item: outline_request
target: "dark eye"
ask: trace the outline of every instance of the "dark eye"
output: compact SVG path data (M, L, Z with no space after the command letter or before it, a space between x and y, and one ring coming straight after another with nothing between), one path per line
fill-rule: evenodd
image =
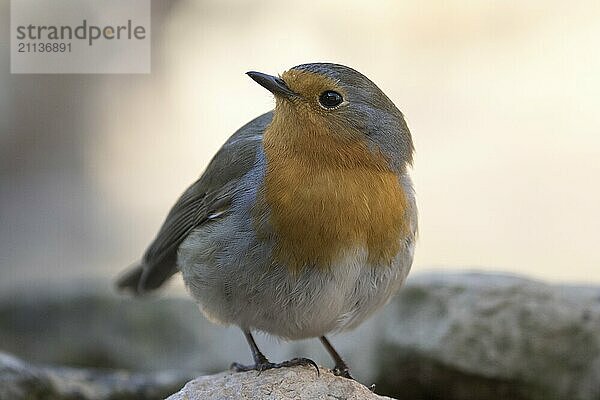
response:
M343 100L342 96L337 92L333 91L324 91L319 97L319 101L321 105L325 108L334 108L341 104Z

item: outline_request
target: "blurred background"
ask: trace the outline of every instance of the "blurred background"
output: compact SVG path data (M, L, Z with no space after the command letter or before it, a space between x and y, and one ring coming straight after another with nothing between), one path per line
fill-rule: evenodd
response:
M557 283L600 283L600 184L600 3L596 1L383 1L367 3L359 0L304 2L211 0L195 1L176 0L152 2L152 73L148 75L11 75L9 71L9 0L0 0L0 291L7 293L32 287L98 285L108 288L112 278L142 255L177 197L200 173L221 144L242 124L273 107L273 98L244 74L248 69L276 74L300 63L326 61L350 65L374 80L405 114L417 148L413 176L420 210L420 232L413 272L456 270L502 271ZM177 296L184 291L178 275L167 292Z
M555 281L600 282L600 254L597 250L600 221L600 161L600 51L600 5L597 1L413 2L381 1L368 6L361 1L304 2L178 1L153 2L152 74L148 75L9 75L8 0L2 1L2 45L0 77L0 286L113 275L140 257L177 197L201 172L220 145L242 124L273 107L273 98L243 74L250 69L275 74L302 62L329 61L353 66L376 82L405 114L413 134L417 152L413 174L420 210L420 237L413 270L452 267L503 270Z

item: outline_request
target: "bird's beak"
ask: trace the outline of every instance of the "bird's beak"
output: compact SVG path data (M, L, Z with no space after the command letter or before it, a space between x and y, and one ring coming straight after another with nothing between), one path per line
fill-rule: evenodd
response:
M281 78L273 76L259 72L251 71L246 73L256 82L268 90L272 93L277 96L278 95L288 98L298 95L291 90Z

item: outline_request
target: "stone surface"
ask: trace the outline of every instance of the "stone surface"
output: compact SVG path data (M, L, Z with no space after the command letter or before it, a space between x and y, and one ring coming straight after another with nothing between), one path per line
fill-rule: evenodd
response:
M167 400L223 400L254 399L258 400L277 399L311 400L316 399L349 400L390 399L372 393L369 389L355 381L335 376L321 366L321 372L318 377L313 367L296 367L264 371L260 374L255 371L240 373L228 372L210 376L200 377L190 382L179 392L170 396Z
M166 369L188 370L212 373L226 369L232 361L224 359L232 354L221 355L224 350L214 345L227 337L230 347L246 357L248 350L239 331L215 326L203 318L194 303L186 298L168 298L157 296L134 298L119 295L112 290L112 283L108 282L103 286L81 284L78 288L37 288L6 293L0 297L0 350L5 350L29 361L40 363L52 363L86 367L158 371Z
M59 367L44 367L31 365L4 353L0 353L0 400L155 400L162 399L182 387L184 383L190 379L190 375L186 374L171 372L144 374L135 374L124 372L110 372L87 369L79 369Z
M403 399L493 399L504 398L534 400L540 399L577 400L600 399L600 288L553 285L514 276L472 273L417 273L409 276L408 283L383 311L351 333L331 337L332 342L350 365L356 378L367 385L377 383L377 392ZM193 303L187 299L154 297L139 299L124 298L105 290L81 287L75 292L61 290L19 291L0 298L0 347L29 361L91 367L120 368L135 370L174 370L195 371L194 376L227 370L232 361L250 362L250 354L240 330L212 325L202 317ZM308 357L331 368L332 362L317 340L284 343L257 335L259 346L272 361L280 361L298 356Z
M380 363L377 367L378 373L374 380L385 393L402 394L408 398L479 399L588 399L600 399L600 288L550 285L518 277L483 274L446 274L417 275L384 313L387 318L378 321L376 349Z

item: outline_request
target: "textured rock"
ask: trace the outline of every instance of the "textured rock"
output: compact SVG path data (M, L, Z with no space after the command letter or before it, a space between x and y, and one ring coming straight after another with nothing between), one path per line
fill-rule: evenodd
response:
M197 400L258 399L306 400L321 399L340 399L349 400L390 399L372 393L368 388L354 381L335 376L330 372L322 368L319 376L317 376L315 369L310 367L296 367L264 371L259 374L254 371L242 373L234 373L228 372L210 376L200 377L190 382L179 392L171 396L166 400Z
M31 362L61 364L83 367L97 367L114 369L155 370L171 369L216 372L225 368L227 364L219 365L211 355L210 344L218 340L219 329L204 321L194 304L186 299L169 299L154 297L138 299L120 296L112 291L109 283L104 288L82 285L76 289L52 288L21 290L6 294L0 298L0 349L16 355Z
M555 286L506 275L463 274L429 274L416 277L386 311L386 318L378 323L377 355L380 361L378 377L374 379L385 393L402 394L408 398L481 399L509 398L514 399L600 399L600 292L599 288Z
M41 367L30 365L4 353L0 353L0 400L145 400L162 399L182 387L184 383L190 379L190 375L167 372L150 374L134 374L123 372L106 372L94 370L53 367Z

